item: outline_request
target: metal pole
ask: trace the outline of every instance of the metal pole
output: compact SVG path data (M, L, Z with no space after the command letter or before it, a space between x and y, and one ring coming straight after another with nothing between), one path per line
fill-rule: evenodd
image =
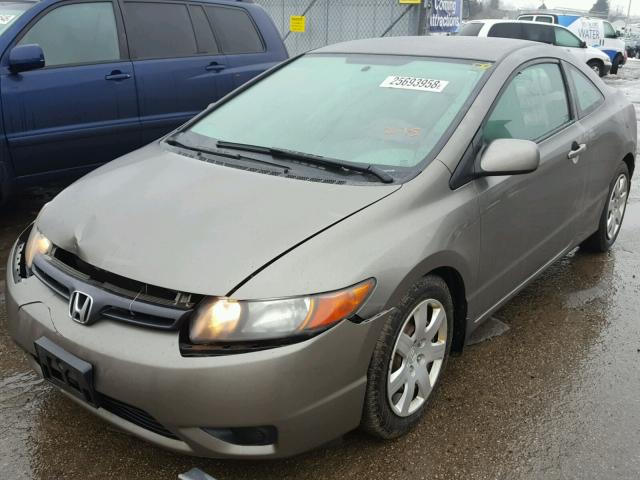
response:
M428 24L428 14L429 10L427 4L430 3L430 0L423 0L420 5L418 9L419 20L418 21L418 28L417 35L429 35Z
M628 29L627 31L630 15L631 4L632 0L629 0L628 6L628 10L626 19L625 24L625 36L629 35L628 34Z

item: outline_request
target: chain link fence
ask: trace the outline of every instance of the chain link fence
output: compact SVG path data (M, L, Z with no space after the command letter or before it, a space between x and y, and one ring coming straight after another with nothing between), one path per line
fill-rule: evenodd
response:
M400 4L397 0L256 0L256 2L265 8L273 19L284 39L290 55L294 55L329 44L354 39L387 36L416 35L419 27L419 9L417 5ZM303 15L307 18L305 32L289 32L290 17Z

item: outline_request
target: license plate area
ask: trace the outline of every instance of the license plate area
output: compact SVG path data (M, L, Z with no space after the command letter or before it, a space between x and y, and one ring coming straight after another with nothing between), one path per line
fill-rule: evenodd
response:
M94 390L93 381L93 368L91 364L71 354L54 343L45 337L42 337L35 341L35 347L37 354L38 362L42 370L43 377L58 387L95 407L99 407L98 396Z

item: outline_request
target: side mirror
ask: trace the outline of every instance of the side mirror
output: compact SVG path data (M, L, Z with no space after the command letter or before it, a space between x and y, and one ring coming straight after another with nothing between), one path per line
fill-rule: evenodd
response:
M40 46L36 44L17 45L10 51L9 58L9 68L12 73L16 73L43 68L45 64L44 52Z
M580 46L582 48L587 48L587 46L586 41L581 41Z
M623 36L624 35L620 32L622 31L617 30L616 33L616 38L619 38Z
M516 139L496 139L489 144L482 155L480 162L480 171L478 172L480 176L497 176L523 174L533 172L538 168L540 160L540 153L537 144L531 141Z

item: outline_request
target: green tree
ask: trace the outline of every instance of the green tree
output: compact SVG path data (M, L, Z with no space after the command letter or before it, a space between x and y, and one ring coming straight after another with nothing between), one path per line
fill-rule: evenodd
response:
M596 1L593 5L589 13L597 14L608 15L609 11L609 4L608 0L596 0Z

